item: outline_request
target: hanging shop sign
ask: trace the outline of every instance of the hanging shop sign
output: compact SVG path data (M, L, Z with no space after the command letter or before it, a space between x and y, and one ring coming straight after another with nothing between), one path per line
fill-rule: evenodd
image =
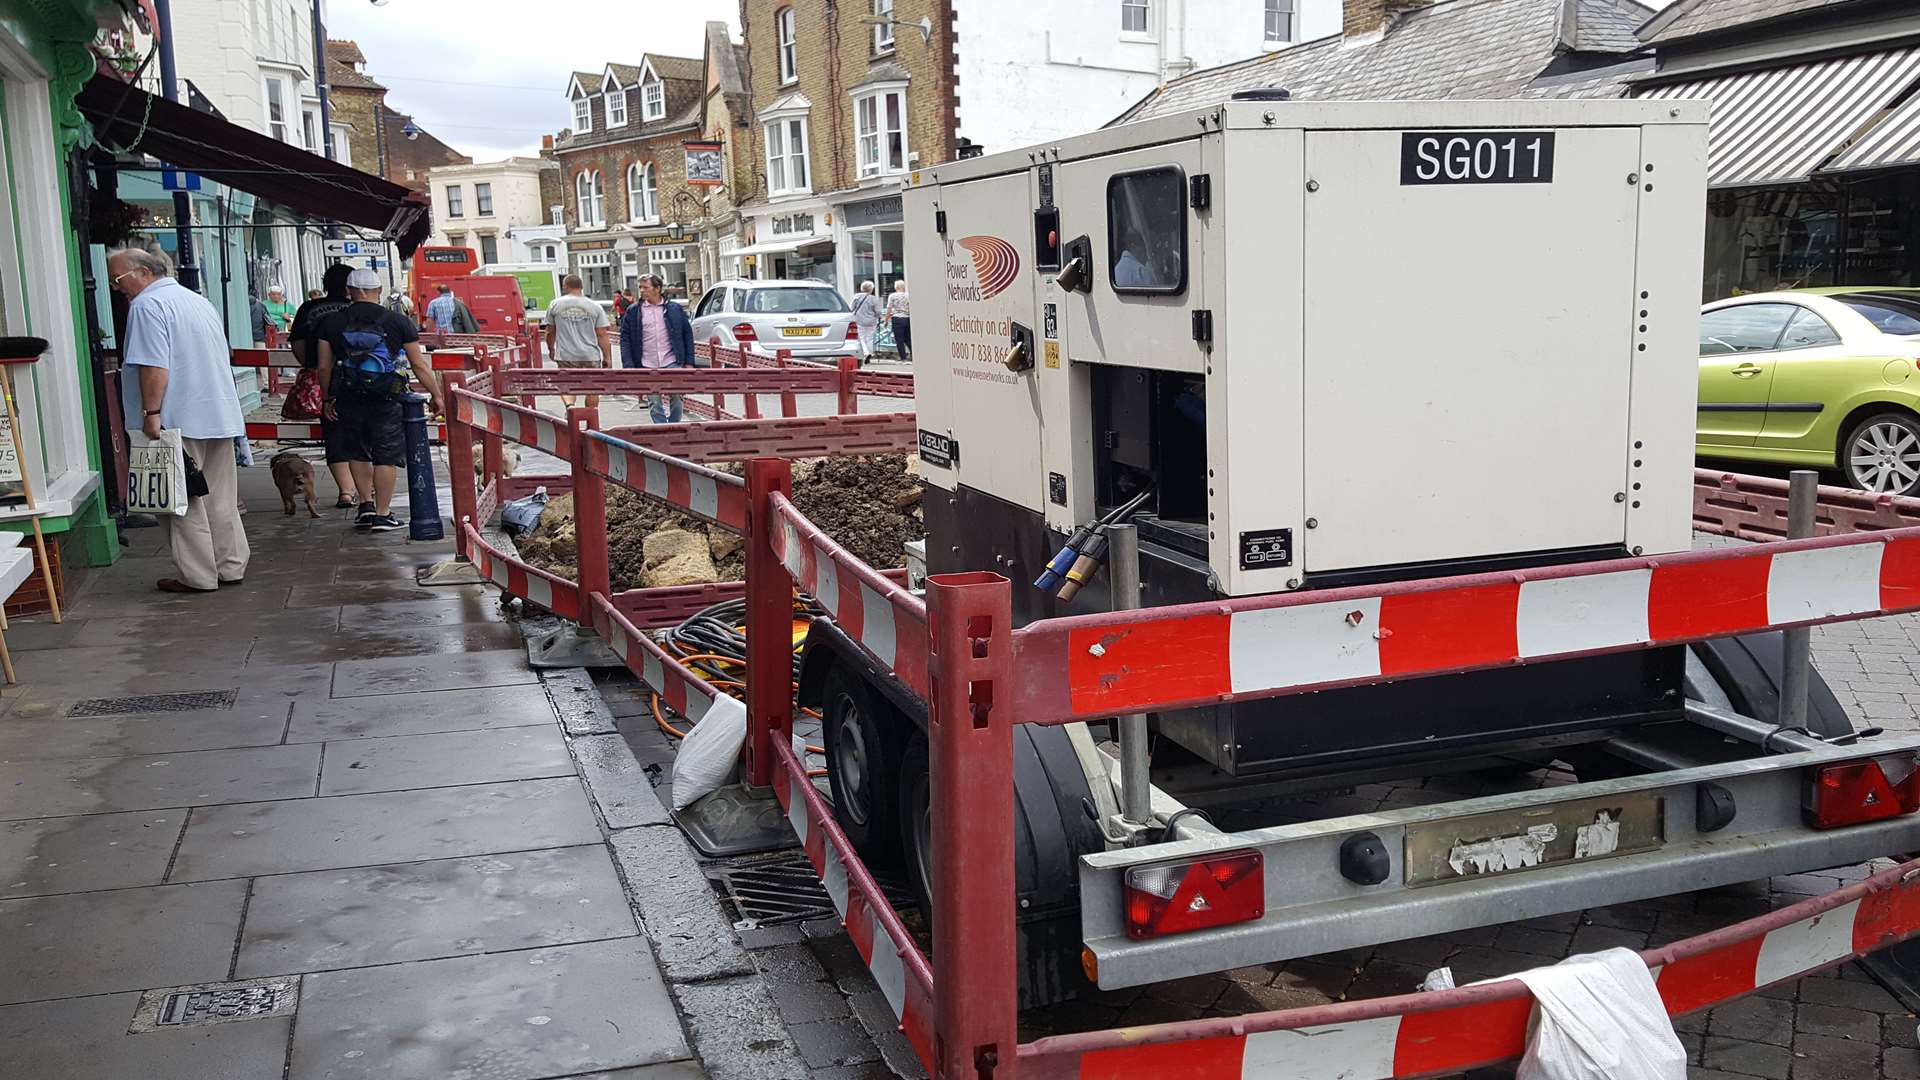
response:
M684 176L686 185L693 186L720 187L724 185L724 170L722 156L722 144L718 142L688 141L683 143L685 158Z

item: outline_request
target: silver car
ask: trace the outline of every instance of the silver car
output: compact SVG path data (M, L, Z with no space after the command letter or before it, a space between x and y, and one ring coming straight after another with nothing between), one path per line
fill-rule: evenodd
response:
M702 296L691 315L695 342L718 342L725 347L741 346L769 357L783 348L796 357L861 356L861 348L848 304L833 287L819 281L726 279L714 284Z

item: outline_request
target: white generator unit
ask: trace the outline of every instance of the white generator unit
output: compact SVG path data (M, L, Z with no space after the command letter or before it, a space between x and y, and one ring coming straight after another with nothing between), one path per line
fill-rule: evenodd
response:
M1632 101L1234 102L1204 111L1108 129L1051 145L917 171L905 195L906 255L913 277L916 396L925 482L953 496L929 501L929 571L996 568L1031 581L1066 534L1150 489L1138 516L1147 604L1687 549L1689 542L1707 118L1705 102ZM1030 619L1066 609L1023 587L1015 610Z

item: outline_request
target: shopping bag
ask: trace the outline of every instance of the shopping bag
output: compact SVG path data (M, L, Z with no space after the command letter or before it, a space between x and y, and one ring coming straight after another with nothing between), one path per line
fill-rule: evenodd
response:
M324 395L316 369L302 369L296 377L281 410L282 419L289 421L312 421L321 419Z
M1576 955L1556 965L1513 975L1528 986L1535 999L1526 1051L1516 1071L1517 1080L1686 1080L1687 1059L1645 961L1631 949L1615 948L1592 954Z
M150 440L138 432L130 434L129 472L126 505L127 511L182 516L187 513L189 497L186 470L186 457L179 429L163 429L158 440Z

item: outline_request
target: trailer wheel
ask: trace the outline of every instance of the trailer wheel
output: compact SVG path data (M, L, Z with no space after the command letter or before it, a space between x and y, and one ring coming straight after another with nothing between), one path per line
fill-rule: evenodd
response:
M856 674L837 664L827 675L822 699L823 737L836 820L866 863L890 867L898 856L897 834L885 824L898 799L900 728L907 723Z
M904 855L908 876L922 916L931 927L933 917L932 888L933 830L931 820L930 775L930 753L927 739L923 733L917 733L907 745L900 764L897 815L900 845Z
M1778 630L1696 642L1689 647L1685 692L1692 699L1771 722L1778 716L1783 662L1783 634ZM1853 723L1816 668L1811 673L1808 689L1807 727L1813 734L1832 739L1853 733Z

